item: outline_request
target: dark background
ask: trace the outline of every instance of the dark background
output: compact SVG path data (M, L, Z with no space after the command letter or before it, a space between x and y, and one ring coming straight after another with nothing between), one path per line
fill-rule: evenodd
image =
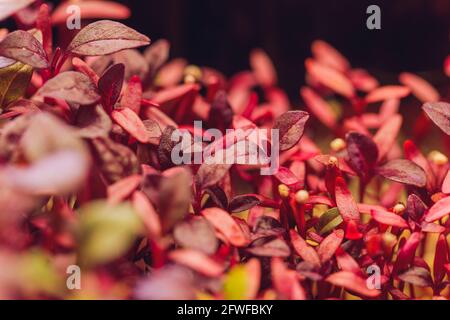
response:
M240 70L248 68L248 52L255 47L260 47L266 50L273 59L279 73L280 85L287 90L291 98L297 98L299 86L304 82L304 59L310 55L310 45L313 40L320 38L329 42L346 55L354 66L366 68L379 77L385 83L395 83L398 72L407 70L421 74L438 86L445 78L442 73L442 65L446 55L450 53L449 41L450 19L450 0L392 0L376 1L354 0L153 0L118 0L132 9L132 17L125 23L148 35L152 40L167 38L172 43L172 57L185 57L192 63L214 67L229 75ZM382 30L372 30L366 29L366 9L371 4L378 4L381 8Z

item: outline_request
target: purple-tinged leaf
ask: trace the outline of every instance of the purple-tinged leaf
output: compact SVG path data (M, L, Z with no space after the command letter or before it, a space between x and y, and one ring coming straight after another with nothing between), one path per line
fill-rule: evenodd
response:
M231 165L223 164L211 164L203 163L199 168L195 176L195 180L196 184L200 189L204 189L212 186L217 184L223 179L230 169Z
M214 254L217 250L219 243L212 226L206 219L200 217L198 218L194 218L177 224L174 229L173 236L176 243L182 247L197 250L209 255Z
M450 104L445 102L436 102L432 103L426 103L421 107L424 111L433 122L443 131L448 135L450 135Z
M41 44L33 35L28 32L19 30L8 34L4 40L0 42L0 56L1 56L16 60L38 69L44 69L49 67L47 56Z
M346 135L346 140L348 156L348 163L357 174L364 179L368 179L370 175L371 171L375 165L379 154L378 149L376 145L371 138L367 136L357 132L351 132Z
M244 250L253 255L261 257L289 257L291 252L289 247L287 243L281 238L277 237L273 239L270 237L265 238L260 238L252 242L252 243L249 247Z
M98 102L101 98L94 83L85 75L81 73L72 71L66 71L68 72L61 73L48 81L40 88L37 94L41 96L64 100L81 105L89 105Z
M423 237L422 233L418 232L413 232L410 236L406 241L399 251L397 257L397 259L394 266L394 270L397 272L402 271L409 265L413 262L416 250L418 247Z
M150 39L134 30L118 22L107 20L102 20L90 24L84 28L77 34L69 45L67 49L68 52L84 56L98 56L111 54L123 50L144 46L150 44Z
M402 159L397 159L390 161L381 167L377 168L377 172L382 176L390 180L401 183L415 186L420 187L425 187L427 182L426 174L423 169L410 160Z
M435 256L434 258L433 269L434 279L435 283L441 283L445 275L446 271L445 266L449 261L450 257L449 256L449 249L446 237L444 234L441 234L436 244Z
M124 79L124 72L125 68L123 64L116 64L107 69L98 82L98 88L101 95L103 103L108 110L112 110L114 106L119 98L121 93Z
M251 208L260 204L261 202L261 196L260 196L256 194L243 194L245 195L240 195L233 198L230 202L228 207L229 211L233 213L240 212L247 210Z
M419 221L425 213L427 209L428 209L426 205L417 195L413 194L412 194L408 196L406 207L406 211L405 212L407 216L416 221Z
M305 125L309 117L308 113L303 111L289 111L276 119L273 129L279 129L280 151L284 151L290 149L295 145L296 145L303 135Z
M415 286L424 287L428 287L432 286L432 279L430 273L427 269L420 267L418 267L414 266L398 276L400 280L413 285Z

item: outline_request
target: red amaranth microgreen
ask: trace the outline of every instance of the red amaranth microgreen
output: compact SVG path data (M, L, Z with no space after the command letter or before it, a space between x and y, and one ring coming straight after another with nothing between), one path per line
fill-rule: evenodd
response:
M76 32L66 32L68 0L53 8L42 1L10 0L0 3L0 21L14 15L19 31L0 30L0 229L0 298L78 298L66 289L66 268L72 264L81 267L83 280L80 297L127 299L348 299L449 299L450 174L448 160L450 125L450 96L432 86L432 81L404 71L395 83L382 83L365 69L353 67L348 59L322 39L311 44L312 57L306 59L306 84L299 89L300 103L296 109L278 83L277 65L262 48L250 51L248 69L228 78L215 68L193 65L183 58L171 59L169 41L161 38L150 45L150 38L117 21L131 16L128 7L109 1L78 1L82 14L82 28ZM269 165L263 161L249 162L250 157L262 155L274 160L276 170L261 174ZM228 153L236 148L241 160L233 162ZM444 63L444 73L450 77L450 56ZM409 107L419 112L417 119L403 111ZM52 39L56 28L62 29L60 39ZM188 140L172 139L177 132ZM176 156L189 160L180 163Z

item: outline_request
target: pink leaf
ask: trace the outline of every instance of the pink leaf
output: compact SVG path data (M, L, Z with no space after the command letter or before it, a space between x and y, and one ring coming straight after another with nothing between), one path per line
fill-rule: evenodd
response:
M162 228L160 220L158 215L152 204L144 193L140 191L135 191L132 196L132 205L137 214L140 216L149 235L153 237L159 237L162 232Z
M325 101L311 89L307 87L303 87L300 91L302 97L306 104L308 108L323 124L329 128L335 128L337 120L335 115L329 104Z
M281 299L298 300L306 300L306 295L304 289L299 282L296 272L288 269L280 258L272 258L271 266L271 270L273 286L280 296Z
M221 209L217 208L206 208L201 213L217 230L221 232L232 245L239 247L245 246L248 244L248 240L241 228L233 218L225 211Z
M0 21L4 20L18 11L28 6L36 0L11 0L9 1L1 1L0 4Z
M354 199L343 178L338 176L335 183L335 189L336 203L340 213L342 216L345 222L354 221L358 223L360 220L360 215L357 204Z
M132 110L139 115L141 106L142 94L142 84L140 78L137 76L133 76L129 81L121 100L121 106L124 108L128 108Z
M344 238L344 231L340 229L334 231L324 239L323 240L320 244L317 250L317 253L319 257L321 262L324 263L331 259L340 246Z
M405 97L409 95L410 93L410 89L406 87L402 86L396 86L392 85L390 86L385 86L377 88L372 91L367 95L365 99L367 103L372 103L393 99L400 99Z
M378 148L379 153L378 155L378 159L382 159L392 148L395 143L402 124L402 116L398 114L393 116L383 124L383 126L378 130L373 139L376 144Z
M321 261L317 252L312 247L308 245L304 239L295 231L294 230L290 230L290 235L292 244L296 253L305 261L310 263L316 268L320 268L321 264Z
M408 223L400 216L394 213L388 211L384 211L372 210L371 213L373 219L378 222L385 225L397 227L402 228L408 228Z
M143 178L139 175L132 175L116 182L112 185L108 186L107 191L108 202L112 204L116 204L127 198L139 185Z
M80 9L81 19L111 19L120 20L129 18L131 13L129 9L125 6L121 4L115 2L109 1L99 1L91 0L89 1L81 1L76 4ZM67 1L62 4L56 8L52 15L52 22L55 24L65 24L70 15L70 9L68 12L68 7L73 4L71 1Z
M253 70L256 79L259 84L264 87L270 87L275 85L277 81L276 71L272 62L268 55L261 49L256 49L251 52L250 57L250 64Z
M442 192L446 194L449 194L450 192L450 170L448 170L445 178L442 185Z
M423 103L428 102L436 102L440 100L440 96L437 90L428 82L422 78L412 73L405 72L400 74L399 79L400 83L409 88L414 95Z
M329 276L326 281L336 286L339 286L363 296L370 297L376 297L380 295L380 291L375 289L369 289L368 284L367 286L366 280L358 276L352 272L346 271L340 271Z
M433 222L442 218L450 214L450 197L447 197L440 200L433 205L425 215L423 219L427 222Z
M337 50L328 43L322 40L317 40L312 43L311 50L315 58L321 63L337 70L341 72L346 72L350 68L350 64L346 58Z
M168 256L171 260L177 263L188 267L206 276L211 277L217 277L221 275L224 270L224 266L215 261L203 253L199 251L191 249L179 249L169 252Z
M308 59L305 61L305 65L307 72L321 83L331 89L335 92L344 96L348 98L353 98L355 95L355 91L352 84L349 79L340 72L327 66L320 63L312 59Z
M111 114L111 116L116 123L117 123L132 136L142 143L149 143L149 135L147 129L142 121L135 112L130 109L126 108L127 109L114 110Z

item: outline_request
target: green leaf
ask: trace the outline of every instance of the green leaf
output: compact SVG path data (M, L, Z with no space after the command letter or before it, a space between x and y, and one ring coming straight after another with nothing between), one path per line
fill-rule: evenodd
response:
M223 289L224 298L227 300L242 300L247 299L247 280L248 276L246 267L243 265L235 265L230 271L227 275L224 282Z
M343 219L337 207L330 209L324 213L320 216L319 221L316 227L317 230L321 235L330 232L337 227L343 222Z
M144 230L140 219L133 209L131 205L127 202L116 205L111 205L104 201L96 201L87 205L80 210L79 240L79 256L81 264L87 266L93 266L110 262L118 258L127 252L135 240Z
M9 104L22 97L25 93L31 79L33 69L31 66L18 62L17 62L4 68L0 69L0 108L4 108Z

